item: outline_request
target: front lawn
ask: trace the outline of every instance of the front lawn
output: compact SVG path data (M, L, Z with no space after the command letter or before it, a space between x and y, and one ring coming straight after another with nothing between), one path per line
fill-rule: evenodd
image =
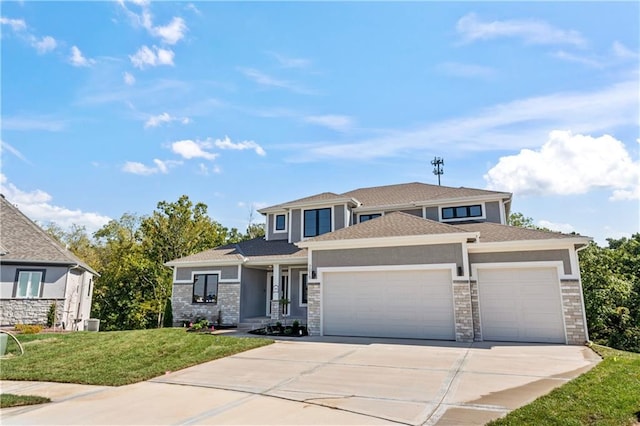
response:
M529 404L510 413L505 417L489 423L493 426L518 425L604 425L616 426L638 424L640 413L640 354L616 350L595 344L592 348L602 357L603 361L586 373Z
M0 408L5 408L21 406L30 405L40 404L50 402L50 399L48 398L37 396L24 395L4 394L0 394Z
M24 347L25 355L0 360L0 380L19 380L46 381L118 386L142 381L173 371L273 343L272 340L256 338L243 338L197 333L188 333L183 329L156 329L110 332L80 332L59 334L17 335Z

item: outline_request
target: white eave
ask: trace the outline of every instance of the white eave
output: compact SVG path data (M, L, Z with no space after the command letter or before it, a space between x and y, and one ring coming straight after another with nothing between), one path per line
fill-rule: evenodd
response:
M343 249L386 247L427 245L454 243L465 243L469 240L476 240L480 237L478 232L458 232L460 233L440 234L414 235L406 236L382 237L335 240L329 240L317 241L305 240L295 243L298 247L316 250Z
M466 205L479 202L490 202L507 200L511 200L511 193L503 193L503 195L498 194L492 195L483 195L464 197L451 198L431 200L420 201L409 203L385 205L380 205L360 206L353 209L354 212L372 212L392 210L398 210L416 208L441 206L454 205L463 203Z
M562 249L574 247L576 245L587 245L593 239L588 237L577 237L573 238L554 238L539 240L522 240L495 242L482 242L481 238L475 243L468 244L468 249L469 253L482 253L510 251L524 251L539 250Z
M262 214L285 212L292 209L323 206L332 206L338 204L351 204L357 207L362 204L354 198L346 197L340 197L338 198L331 198L300 202L286 203L284 205L280 205L264 208L257 211Z

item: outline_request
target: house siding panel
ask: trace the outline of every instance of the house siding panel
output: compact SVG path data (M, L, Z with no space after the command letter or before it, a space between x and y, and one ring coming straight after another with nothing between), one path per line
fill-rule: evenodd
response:
M438 207L427 207L426 210L426 217L424 218L429 219L435 221L439 221L439 216Z
M268 214L267 223L267 234L268 240L288 240L288 232L274 232L274 223L276 214ZM288 230L289 223L287 223L286 225ZM284 214L283 212L278 214Z
M420 209L402 210L402 213L404 213L420 217L422 217L423 213L421 207Z
M492 253L470 253L469 258L470 264L481 263L523 262L542 261L562 261L564 266L564 274L572 274L571 267L570 256L568 250L547 250L545 251L539 250L537 251L498 252ZM578 271L573 272L578 274Z
M297 242L301 240L301 209L295 209L291 211L291 242L293 243Z
M290 268L289 270L290 294L289 299L290 297L289 312L290 316L296 318L306 318L307 314L307 307L300 307L300 272L306 271L306 268Z
M334 231L345 227L345 206L343 205L336 205L333 212L334 216L333 220L334 222Z
M317 250L312 252L312 261L313 269L324 267L355 266L398 265L431 264L454 263L458 266L463 266L462 244L439 244L434 245L370 248L329 250Z
M220 271L221 273L220 279L227 280L238 280L238 266L234 265L230 266L212 266L190 267L177 267L176 280L181 281L192 281L192 272L209 271Z
M242 275L241 289L240 315L241 321L247 318L259 316L264 316L266 313L266 290L267 274L265 270L261 270L248 268L243 268Z
M42 298L55 299L63 299L65 295L67 267L53 266L31 265L27 266L21 265L12 265L2 264L0 271L0 299L12 299L16 280L16 274L17 270L45 270L45 274L42 292Z
M485 209L486 221L501 224L500 203L496 201L497 202L487 202L485 205Z

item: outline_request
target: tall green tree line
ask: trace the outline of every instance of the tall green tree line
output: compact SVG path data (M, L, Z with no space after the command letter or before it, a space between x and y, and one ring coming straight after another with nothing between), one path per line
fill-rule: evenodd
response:
M101 319L101 329L106 330L117 330L161 327L166 304L171 294L172 270L164 266L166 262L218 246L264 235L264 228L259 224L251 224L244 235L235 228L227 229L207 215L207 206L202 203L194 203L186 196L181 196L176 202L161 201L150 215L140 216L126 212L119 220L112 220L91 236L81 227L73 227L67 232L54 224L50 224L45 228L48 233L59 240L100 274L95 283L92 311L92 316Z

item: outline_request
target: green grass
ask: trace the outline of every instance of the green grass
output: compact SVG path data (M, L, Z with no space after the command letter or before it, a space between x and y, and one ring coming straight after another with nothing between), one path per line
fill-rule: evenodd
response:
M272 343L271 340L256 338L243 338L197 333L188 333L183 329L157 329L111 332L79 332L63 334L18 335L26 354L0 360L0 379L63 382L85 384L118 386L146 380L160 375L204 362L224 357Z
M46 403L52 401L48 398L38 396L22 395L6 394L0 394L0 408L6 408L13 407Z
M640 354L621 351L597 345L591 346L604 360L588 372L529 404L510 413L505 417L488 424L494 426L517 425L592 425L607 426L634 425L639 420L640 410Z

